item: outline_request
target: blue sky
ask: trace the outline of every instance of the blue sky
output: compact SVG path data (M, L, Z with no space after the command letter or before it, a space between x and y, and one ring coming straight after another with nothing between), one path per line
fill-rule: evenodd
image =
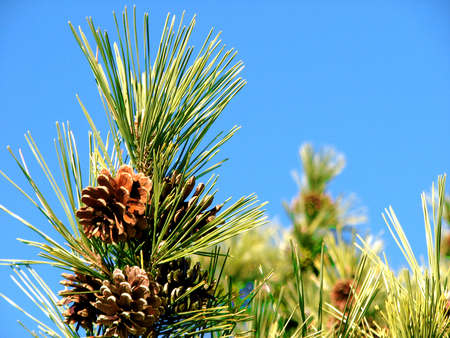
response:
M450 3L443 1L227 1L175 1L97 2L81 1L61 2L3 1L0 5L0 115L0 169L30 192L6 148L9 144L15 152L21 148L35 179L44 179L34 161L23 136L29 130L56 175L58 170L53 142L56 135L55 121L70 121L79 147L87 153L87 124L75 96L79 96L101 130L107 131L106 120L90 69L69 29L68 21L88 32L85 16L91 16L96 26L115 32L112 10L121 15L124 5L130 8L136 3L139 19L147 11L150 16L153 44L157 45L167 13L175 14L179 18L185 9L185 24L197 13L197 23L191 43L199 48L211 27L218 31L227 47L234 47L246 66L242 74L248 83L227 108L217 123L216 130L228 130L236 124L243 127L223 149L220 156L231 159L219 170L218 199L235 198L254 192L264 201L269 201L266 215L286 226L290 225L281 204L295 196L297 188L291 176L292 170L299 170L298 148L307 140L317 146L329 145L345 155L348 165L331 186L331 193L357 194L361 205L368 209L369 222L360 229L370 228L373 233L385 232L386 252L394 266L400 267L404 262L380 215L389 204L393 207L416 253L426 254L420 193L428 192L439 174L448 173L450 162L448 147L450 141ZM37 236L3 212L1 222L0 257L5 258L33 258L37 252L15 241L17 237L38 240ZM0 203L40 228L52 233L44 219L6 180L0 177ZM28 336L14 321L25 317L1 300L0 325L5 336ZM8 278L10 270L1 266L0 290L37 315L33 307ZM59 271L43 269L50 286L59 291ZM43 190L52 195L51 188L43 181Z

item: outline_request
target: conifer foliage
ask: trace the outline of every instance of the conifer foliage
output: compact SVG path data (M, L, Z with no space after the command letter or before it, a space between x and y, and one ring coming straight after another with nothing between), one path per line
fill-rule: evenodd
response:
M223 335L231 333L238 322L249 318L242 310L233 310L232 289L226 290L217 287L221 268L218 264L219 250L208 250L226 239L265 223L263 213L255 195L243 197L232 203L229 199L213 205L217 177L211 172L224 161L213 162L220 146L230 138L238 128L234 127L228 133L209 136L209 128L245 83L238 75L243 67L241 61L234 62L236 52L224 50L218 35L212 38L212 30L195 58L188 42L195 24L194 17L187 27L168 15L156 56L151 60L148 15L144 16L143 45L138 43L136 8L131 25L125 8L122 24L115 18L119 39L112 44L108 32L95 27L91 18L87 20L94 42L92 46L81 28L70 27L93 72L109 122L110 130L106 139L102 138L91 117L79 99L80 105L91 126L88 169L81 167L73 135L68 126L58 127L58 155L65 186L65 193L56 183L48 167L42 165L69 219L65 223L58 218L32 178L24 161L16 161L36 193L37 200L30 199L65 239L67 246L54 241L45 233L23 220L24 224L38 232L45 241L29 243L40 248L43 260L3 261L12 266L50 263L59 268L71 271L62 273L64 288L52 302L52 319L67 337L89 336L132 337L185 336L219 331ZM192 263L190 256L195 253L206 256L209 263L205 267ZM39 163L45 163L30 135L27 139ZM60 335L47 326L42 331L55 337ZM13 212L1 207L19 220Z

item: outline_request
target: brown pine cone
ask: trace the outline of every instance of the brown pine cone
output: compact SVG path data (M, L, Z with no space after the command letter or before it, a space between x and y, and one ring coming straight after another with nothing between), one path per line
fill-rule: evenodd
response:
M444 313L446 317L450 317L450 291L445 291L443 295L443 296L445 300L445 311Z
M80 222L87 237L92 238L93 236L100 237L103 242L108 243L122 241L126 241L132 238L140 238L142 231L148 227L147 220L145 217L146 206L151 197L152 181L141 173L135 174L132 168L127 165L122 165L119 169L115 178L113 178L107 169L103 169L97 179L99 185L95 188L89 186L82 191L82 201L86 206L79 209L75 214L80 218Z
M441 241L441 248L440 250L442 255L448 257L446 258L450 258L450 232L449 232L442 234Z
M200 263L195 264L191 269L191 262L190 258L180 258L180 259L167 263L159 265L156 270L156 280L163 288L161 297L166 299L169 313L176 313L206 308L209 300L214 298L215 284L217 282L208 283L208 271L200 269ZM204 285L192 291L193 288L204 281ZM189 294L184 297L180 300L184 294Z
M333 287L331 293L331 303L337 307L343 313L348 300L348 307L352 303L353 299L353 292L359 292L351 289L354 288L354 279L348 279L346 280L338 280Z
M207 211L204 211L212 204L214 197L211 195L206 195L200 201L199 198L205 187L203 183L198 184L192 196L187 200L195 185L195 177L193 176L187 180L182 188L182 196L181 200L178 204L168 203L164 200L170 197L180 183L181 179L181 175L174 171L171 177L164 177L164 188L161 195L161 200L160 205L163 201L168 207L162 214L158 222L158 228L162 231L163 227L166 222L169 215L173 215L168 227L162 236L164 240L171 234L180 222L184 222L183 230L186 231L190 228L189 233L191 235L199 231L208 223L215 219L216 215L222 207L222 204L218 205ZM175 207L176 211L172 213ZM197 207L198 209L194 212Z
M100 312L91 304L96 301L97 295L94 291L100 292L100 289L103 284L101 279L95 278L76 272L74 276L65 272L61 275L66 279L60 282L62 285L72 287L72 289L60 291L58 295L65 297L56 304L59 306L66 305L73 302L73 304L63 314L66 318L64 322L67 324L76 324L78 329L79 326L87 330L93 331L93 323L95 323Z
M98 318L96 323L107 326L104 336L110 337L115 336L122 338L126 338L130 335L137 336L146 334L146 336L150 333L149 331L154 324L164 312L165 301L159 297L160 289L159 285L143 270L136 266L132 267L126 266L123 272L117 268L113 274L114 281L105 280L100 290L101 292L94 305L101 313Z

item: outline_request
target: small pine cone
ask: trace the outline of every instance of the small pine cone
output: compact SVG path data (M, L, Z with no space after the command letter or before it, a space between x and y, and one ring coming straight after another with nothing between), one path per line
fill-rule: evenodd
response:
M142 234L142 230L146 229L148 225L145 215L146 206L151 197L152 181L141 173L135 174L132 168L127 165L122 165L119 169L115 178L113 178L107 169L103 169L97 179L98 185L96 188L88 187L82 190L82 201L86 206L79 209L75 214L80 218L80 222L87 237L92 238L93 236L100 237L103 242L108 243L122 241L126 241L132 238L139 238Z
M445 311L444 313L446 317L450 317L450 291L445 291L443 295L445 302Z
M314 268L314 258L310 250L306 248L302 248L300 252L300 257L301 269L302 271L306 271L310 269L310 268Z
M214 196L207 195L200 199L200 197L206 186L202 183L198 184L191 198L188 197L194 189L195 183L195 177L193 176L183 182L181 181L182 175L175 170L170 177L165 177L163 181L163 190L161 194L161 198L160 205L164 202L166 198L170 198L179 185L184 184L181 188L182 198L178 204L172 203L164 203L168 206L161 216L158 221L157 228L161 230L166 222L169 215L173 215L169 225L164 234L162 235L165 240L178 225L181 222L183 222L183 231L190 229L189 233L191 235L201 230L208 223L215 219L216 215L222 207L221 203L207 211L205 211L213 202ZM185 219L187 214L190 219ZM175 212L172 211L175 207Z
M338 280L333 287L331 293L331 303L337 307L343 313L348 299L348 306L351 304L353 296L352 296L355 291L356 290L352 290L353 285L354 281L353 279L349 279L345 280Z
M122 338L126 338L130 335L137 336L148 334L149 330L164 312L164 301L158 295L160 292L160 287L145 271L136 266L132 267L126 266L123 272L117 268L113 274L113 281L104 280L100 290L101 292L94 305L101 313L98 317L97 324L105 325L107 328L104 335L108 337L115 336Z
M320 211L322 206L323 194L318 194L314 192L311 192L307 194L302 194L303 200L304 200L305 210L308 215L312 217L316 216L319 211Z
M156 270L156 280L163 288L161 297L166 299L169 312L177 314L181 312L206 308L209 300L214 298L215 284L215 280L211 283L207 283L208 277L208 271L200 270L200 263L195 264L191 269L191 262L190 258L180 258L180 259L158 266ZM202 286L192 291L197 285L203 281L207 282ZM179 300L184 294L188 295Z
M91 304L96 301L97 295L96 290L98 293L102 285L102 280L76 272L75 275L64 273L61 275L66 279L60 282L62 285L72 287L72 289L60 291L58 295L65 297L56 304L59 306L66 305L70 303L74 303L62 315L67 318L63 321L67 324L77 324L77 331L80 326L85 329L92 331L93 329L93 323L95 323L100 312Z
M444 234L441 239L441 253L442 255L448 257L446 258L450 258L450 232L445 234Z

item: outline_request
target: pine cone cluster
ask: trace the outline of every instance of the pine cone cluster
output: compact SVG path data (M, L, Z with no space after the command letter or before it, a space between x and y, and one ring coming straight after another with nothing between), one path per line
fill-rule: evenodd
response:
M87 237L92 238L93 236L100 237L103 242L108 243L122 241L126 241L132 238L140 238L142 230L146 229L148 225L145 216L145 211L152 187L152 181L141 173L135 174L132 168L127 165L122 165L119 169L115 178L113 178L107 169L103 169L97 179L98 185L96 188L88 187L82 190L82 201L86 206L79 209L75 214L80 218L80 222Z
M100 325L105 325L106 329L104 335L105 337L117 336L121 338L126 338L130 335L142 335L149 338L153 325L165 311L166 302L164 298L160 298L161 288L145 271L136 266L132 267L126 266L124 270L116 269L113 274L113 281L98 279L78 273L74 275L62 274L66 279L60 283L73 288L59 292L64 298L57 304L61 306L73 302L69 309L63 314L66 318L65 323L77 325L77 331L79 326L92 332L94 323Z
M202 270L198 262L192 268L190 258L180 258L180 259L160 265L156 270L156 281L163 287L161 297L166 299L169 311L176 314L181 312L201 309L206 307L209 300L214 298L215 285L215 281L208 283L208 271ZM194 289L198 284L205 282L204 285Z
M159 206L164 209L158 220L154 221L154 214L151 210L146 217L146 210L153 196L152 181L142 173L135 174L132 168L127 165L121 165L114 179L108 169L103 169L97 179L98 186L94 188L90 186L82 190L82 202L86 205L76 212L87 238L98 237L105 243L116 243L120 241L128 241L133 238L139 239L142 235L143 230L147 229L149 223L157 222L157 227L161 232L169 216L171 217L169 225L161 235L165 240L182 220L184 222L183 231L189 231L190 235L200 230L208 223L212 221L223 205L218 205L209 210L205 211L213 202L213 195L207 195L200 200L199 196L206 186L202 183L198 184L192 196L186 200L194 189L195 177L193 176L184 182L181 182L182 175L174 171L172 175L163 179L163 190L160 196ZM182 197L177 204L172 199L176 198L176 189L181 189Z
M98 294L93 291L99 292L102 285L102 280L76 272L74 276L65 272L61 275L66 279L60 282L64 286L72 287L72 289L60 291L59 295L65 297L56 304L60 306L74 302L63 314L66 318L64 322L67 324L77 324L77 330L79 326L85 329L92 331L93 323L95 323L100 312L93 304L96 300Z
M73 289L60 292L65 297L59 305L72 304L65 314L67 323L75 324L91 331L94 323L105 328L104 336L117 336L123 338L134 336L149 337L152 333L152 327L167 310L169 314L177 314L190 310L205 308L209 300L214 298L215 282L208 283L208 272L200 269L200 262L192 267L190 258L182 258L156 267L156 280L137 266L114 270L112 280L100 280L78 273L74 275L62 275L67 279L61 283ZM142 173L135 173L132 167L122 164L114 178L106 168L102 170L97 178L98 186L82 189L82 202L86 205L75 212L88 239L98 237L106 244L145 239L142 232L148 228L157 230L156 236L163 240L175 232L189 236L203 229L205 225L214 220L222 205L207 210L213 202L213 195L202 196L205 186L202 182L195 187L195 176L184 181L183 176L176 171L163 179L160 194L155 196L152 180ZM159 206L157 216L154 211L154 206ZM147 271L153 271L153 266Z
M102 313L97 320L97 324L105 325L107 328L104 335L109 337L114 336L118 336L121 338L126 338L130 335L142 335L149 336L153 325L165 311L164 309L165 301L158 296L160 289L159 285L143 270L138 267L132 267L126 266L123 272L117 268L114 272L113 277L114 281L105 280L100 290L101 295L98 296L94 306Z

